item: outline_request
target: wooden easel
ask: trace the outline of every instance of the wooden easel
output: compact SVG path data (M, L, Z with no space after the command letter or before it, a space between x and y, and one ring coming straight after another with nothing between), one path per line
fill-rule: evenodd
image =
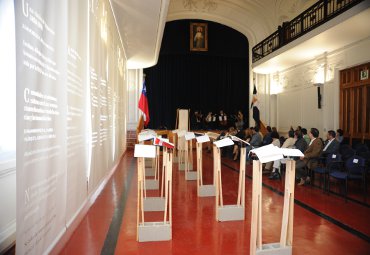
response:
M156 153L155 158L147 158L144 160L144 182L145 194L146 196L146 190L154 190L159 189L159 179L160 175L159 174L160 149L157 145L156 149ZM152 166L146 168L146 163L147 165L148 163ZM145 177L155 177L152 179L145 178ZM144 142L140 142L140 144L144 144Z
M193 169L193 144L192 140L189 140L185 141L185 179L189 181L193 180L197 180L197 173L196 171L192 171Z
M144 179L145 163L144 158L140 157L138 159L137 170L138 170L137 211L137 241L142 242L151 241L155 241L172 240L172 161L173 157L172 150L164 147L163 153L164 155L164 170L163 175L165 207L164 212L164 217L163 222L145 222L144 208L145 188L145 177ZM163 187L162 190L163 193Z
M215 175L213 170L213 182L212 184L204 185L203 180L203 173L202 151L203 143L198 143L197 141L196 145L197 163L197 195L200 197L206 197L215 196L216 192L215 187Z
M245 214L244 210L245 206L245 176L246 154L246 147L241 147L240 162L239 181L238 188L238 192L237 203L234 205L224 205L223 202L222 181L221 174L221 154L220 149L214 143L213 147L214 167L214 179L216 183L216 221L225 221L244 220Z
M294 210L294 196L295 174L295 160L288 160L286 164L285 187L284 202L281 231L280 242L262 245L262 162L255 160L253 162L253 179L252 202L251 234L250 243L250 255L292 255L293 224Z

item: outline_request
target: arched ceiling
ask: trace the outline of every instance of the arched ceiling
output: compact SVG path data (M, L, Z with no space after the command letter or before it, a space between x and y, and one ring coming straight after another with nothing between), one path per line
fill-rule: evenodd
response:
M315 2L314 0L171 0L168 11L167 21L182 19L200 19L214 21L231 27L245 35L248 39L252 47L276 30L278 25L285 21L292 19Z
M166 22L182 19L197 19L208 20L228 26L240 32L246 36L251 48L276 30L279 25L294 18L317 1L313 0L145 0L110 0L125 50L128 61L127 65L129 69L146 68L157 64L164 28ZM266 67L257 71L264 73L274 71L271 67L278 65L282 68L292 64L283 58L285 54L287 59L292 57L291 53L284 53L286 46L277 52L279 56L270 56L271 59L262 59ZM320 43L306 43L306 47L298 49L302 52L309 52L314 47L323 46L324 51L334 50L326 46L337 45L336 35L342 34L337 32L331 33L327 30L322 33L330 34L330 38L323 36ZM369 21L366 17L362 20L350 25L363 29L351 40L359 40L370 35L368 27ZM364 5L363 9L369 8L369 1L364 1L362 5ZM351 42L337 38L342 42L341 47ZM263 63L256 63L252 66L257 73L256 64L262 66ZM294 63L302 59L294 57ZM327 40L332 38L333 44ZM294 45L289 43L290 47Z

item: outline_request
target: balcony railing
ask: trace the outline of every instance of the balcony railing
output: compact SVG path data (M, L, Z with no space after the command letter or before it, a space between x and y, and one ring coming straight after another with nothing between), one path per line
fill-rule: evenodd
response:
M253 63L263 58L278 49L312 30L351 8L365 0L320 0L295 18L289 22L284 22L281 27L279 25L278 30L259 43L252 49L253 59Z

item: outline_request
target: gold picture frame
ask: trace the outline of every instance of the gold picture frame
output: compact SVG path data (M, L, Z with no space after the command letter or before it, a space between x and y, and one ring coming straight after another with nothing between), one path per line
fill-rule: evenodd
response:
M190 23L190 51L208 51L208 24L206 23Z

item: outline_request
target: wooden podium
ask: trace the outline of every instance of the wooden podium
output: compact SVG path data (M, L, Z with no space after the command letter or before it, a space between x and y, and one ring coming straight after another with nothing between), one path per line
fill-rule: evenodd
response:
M185 134L183 133L189 131L190 127L190 120L189 116L190 112L190 109L177 109L175 126L176 130L173 131L174 135L174 142L175 146L174 153L174 163L179 163L179 170L185 170L184 164L180 164L179 160L179 156L178 152L179 148L183 148L184 144L183 143L179 138Z
M244 147L241 148L240 161L239 182L238 187L238 195L236 204L230 205L224 205L223 202L222 184L221 171L221 157L220 146L215 142L213 146L214 168L215 179L216 185L216 221L229 221L244 220L245 216L245 176L246 154L246 148ZM234 144L230 139L232 145Z
M282 221L281 234L279 243L262 244L262 162L255 160L253 162L253 179L252 202L251 234L250 243L250 255L291 255L292 253L293 230L294 204L295 167L295 160L288 160L286 164L286 168L284 198L284 203Z
M210 142L209 136L205 135L201 137L197 137L196 149L197 163L197 191L198 197L206 197L215 196L216 192L215 187L215 172L213 172L213 182L212 184L204 185L203 180L203 163L202 158L203 152L202 154L203 143Z
M141 242L152 241L163 241L172 239L172 159L173 157L172 150L165 147L163 147L163 161L164 168L163 177L164 197L164 212L163 221L157 222L145 222L145 196L146 198L145 189L145 179L144 175L145 169L145 155L141 154L138 158L137 167L138 178L137 201L137 241ZM135 148L135 155L136 153L136 146Z

